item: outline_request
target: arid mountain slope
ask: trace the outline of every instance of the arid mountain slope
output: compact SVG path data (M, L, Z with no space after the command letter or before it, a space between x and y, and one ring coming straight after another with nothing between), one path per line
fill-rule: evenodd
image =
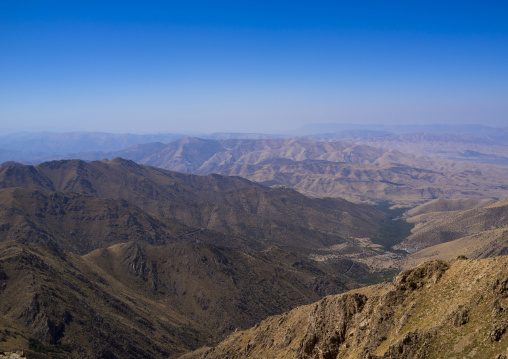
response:
M181 237L197 230L174 221L155 218L147 213L125 201L106 199L101 199L76 193L48 192L15 187L0 190L0 241L17 240L28 242L43 242L52 241L58 244L61 248L75 253L82 254L117 243L138 240L153 244L163 244L181 240ZM201 240L205 238L205 233L200 233Z
M163 148L150 145L141 145L134 148L108 154L109 158L120 156L133 159L140 163L173 170L204 175L212 173L240 176L270 186L288 186L310 195L340 197L356 201L379 201L386 200L403 203L414 203L439 197L454 198L502 198L508 196L508 190L504 180L508 174L508 168L501 166L476 164L471 162L449 161L411 154L405 154L399 151L337 141L319 141L306 138L292 138L261 140L206 140L194 138L183 138L167 145Z
M139 165L131 161L116 159L111 161L96 161L88 163L79 160L46 162L36 166L4 166L0 168L0 187L18 187L33 188L66 193L74 192L105 199L124 200L153 216L180 222L196 229L203 228L244 239L253 239L252 246L257 248L280 245L304 251L346 242L351 237L372 237L386 215L368 206L357 205L341 199L326 199L308 198L291 189L266 187L238 177L226 177L218 175L199 176L173 172L157 168ZM259 247L259 241L264 243Z
M419 154L438 158L455 160L504 165L508 165L508 147L506 143L506 134L508 131L504 130L504 137L495 138L491 136L487 137L482 137L448 134L417 133L399 134L391 134L362 137L355 137L341 136L341 140L353 143L366 145L388 149L392 149L407 153ZM329 138L332 136L327 136L324 138Z
M449 210L423 213L407 219L408 222L416 223L411 235L405 241L398 246L404 248L411 252L415 252L412 248L423 248L450 241L463 237L483 232L489 230L508 228L508 199L491 203L485 201L484 206L478 207L466 210L448 211ZM412 213L419 213L418 206Z
M182 353L198 345L206 344L209 337L205 328L175 312L172 308L133 291L127 287L99 276L78 256L44 244L25 245L15 241L0 243L0 326L7 335L1 345L3 350L29 349L29 338L35 338L43 344L45 349L60 351L61 345L65 345L64 357L83 358L160 358Z
M145 243L134 243L130 242L98 250L87 255L83 258L104 277L110 277L130 288L135 289L149 298L160 301L177 312L207 328L217 338L238 328L246 328L274 313L280 313L301 304L315 301L328 294L343 292L356 286L328 273L325 267L320 268L318 263L276 248L271 248L262 252L247 253L223 247L202 243L177 243L164 246L152 246Z
M452 241L443 243L428 247L411 254L404 259L401 264L404 269L424 262L430 260L442 259L447 260L454 258L458 255L463 255L469 258L486 258L504 255L508 255L508 228L499 228L501 229L488 230L481 232L456 239Z
M470 258L483 258L508 254L508 199L499 201L457 200L449 200L439 199L417 207L409 211L407 221L417 224L408 238L396 247L412 253L404 262L403 266L407 267L433 259L443 259L448 260L459 255L464 255Z
M163 246L152 246L144 242L129 242L94 251L83 258L65 251L50 243L34 243L24 244L19 241L0 242L0 328L6 340L0 341L0 350L25 350L31 345L27 338L35 338L41 342L43 349L58 351L62 348L64 357L83 358L173 358L185 352L216 341L236 328L245 329L271 314L283 312L298 305L310 303L329 293L337 293L353 287L328 274L313 262L277 249L251 254L203 243L176 243Z
M441 216L445 212L460 211L483 207L490 204L496 201L492 199L474 199L470 198L458 199L451 199L439 198L434 200L430 201L411 209L407 212L406 216L410 217L414 217L420 215L430 213L440 213Z
M402 273L390 284L367 287L340 295L327 297L316 303L295 309L285 314L269 318L251 329L233 334L216 347L186 355L181 358L228 358L232 359L249 358L289 358L293 359L314 358L394 359L417 358L505 358L508 353L508 256L483 260L459 260L447 263L440 261L430 262Z

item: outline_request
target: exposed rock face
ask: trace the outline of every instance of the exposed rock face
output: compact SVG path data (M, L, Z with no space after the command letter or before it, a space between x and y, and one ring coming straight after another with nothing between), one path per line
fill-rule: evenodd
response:
M505 281L508 275L508 256L485 260L458 260L451 262L434 261L401 273L393 283L364 288L340 295L327 297L314 304L296 309L283 315L270 318L247 331L235 333L215 348L186 355L185 358L228 358L232 359L249 358L295 358L330 359L340 358L373 359L442 358L457 357L485 358L504 357L508 343L508 317Z
M0 352L0 359L14 359L27 358L25 357L23 352Z

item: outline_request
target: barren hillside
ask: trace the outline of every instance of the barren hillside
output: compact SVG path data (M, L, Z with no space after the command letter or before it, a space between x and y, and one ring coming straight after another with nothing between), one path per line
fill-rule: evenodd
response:
M392 359L417 358L503 358L507 355L508 337L508 256L484 260L458 260L450 262L434 261L403 272L391 283L359 289L340 295L327 297L316 303L298 308L282 315L269 318L251 329L233 334L215 348L205 349L181 358L289 358L350 358L361 359L388 358Z

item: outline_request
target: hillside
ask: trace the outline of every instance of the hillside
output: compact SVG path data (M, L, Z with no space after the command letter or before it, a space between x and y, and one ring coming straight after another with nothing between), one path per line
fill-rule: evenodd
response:
M197 230L202 228L218 232L235 239L238 246L260 248L278 245L304 252L347 242L352 238L374 236L385 214L365 205L357 205L341 199L322 198L308 198L293 190L284 188L271 188L237 177L226 177L217 175L199 176L174 172L138 164L120 158L110 161L94 161L89 163L78 160L46 162L36 166L5 165L0 168L0 188L19 187L66 193L74 192L97 198L124 201L155 217L179 222ZM227 245L234 245L231 240Z
M61 352L63 357L98 358L110 358L163 357L190 349L194 346L207 343L207 331L196 323L180 315L169 307L99 276L79 257L44 244L25 245L15 241L0 243L0 263L1 283L0 298L1 306L0 327L3 333L2 350L28 350L31 337L42 343L38 350L31 344L32 350Z
M400 152L396 150L338 141L319 141L308 138L295 138L252 140L208 140L186 137L163 146L150 144L135 146L131 148L106 154L109 159L118 156L135 160L140 163L167 169L204 175L212 173L239 176L270 186L289 186L309 195L339 197L354 201L389 201L409 204L418 203L439 197L450 198L504 198L508 193L504 180L508 172L508 167L459 161L453 161Z
M100 249L85 256L84 260L104 277L110 277L128 287L136 290L149 298L160 301L177 312L207 328L217 338L238 328L246 328L274 313L280 313L301 304L313 302L328 294L343 292L358 285L326 272L326 267L320 267L318 263L276 248L271 248L265 251L247 253L229 248L203 243L177 243L164 246L157 246L129 242L104 249Z
M470 198L458 199L451 199L437 198L439 199L432 200L416 207L408 211L407 212L406 216L411 217L417 217L415 216L431 213L438 213L442 216L447 212L467 210L476 208L483 207L490 204L496 201L492 199L474 199Z
M228 358L232 359L249 358L360 358L364 359L387 358L393 359L416 358L505 358L507 354L508 338L506 332L508 324L508 256L482 260L458 260L451 262L434 261L403 272L391 283L359 289L340 295L327 297L314 304L297 308L281 315L269 318L249 330L234 333L216 347L186 355L181 358Z
M508 199L494 202L495 203L484 202L483 206L466 210L448 211L436 211L418 215L407 219L408 222L417 223L411 235L402 243L398 246L416 246L427 247L437 244L454 240L459 238L489 230L504 228L508 227Z
M471 200L449 200L439 199L417 207L409 211L407 221L416 225L407 239L395 247L412 253L405 261L403 266L409 266L433 259L449 259L454 258L458 255L464 255L471 258L483 258L508 254L508 199L497 201L487 200L483 201Z
M60 352L64 357L83 358L173 358L187 351L215 342L236 328L245 329L270 315L286 311L296 306L313 302L325 295L340 292L356 286L326 272L326 268L320 268L316 263L278 249L249 254L231 249L203 243L175 243L162 246L154 246L141 242L128 242L97 250L83 257L62 250L52 243L22 243L18 241L0 242L0 350L35 350L30 338L40 341L39 352L50 351Z
M0 241L18 240L28 242L44 242L51 241L59 245L63 249L80 254L84 254L96 249L127 241L138 240L153 244L163 244L176 241L186 234L196 230L177 222L155 218L147 213L125 201L96 198L76 193L47 192L16 187L0 190ZM205 237L204 233L199 233L201 237Z

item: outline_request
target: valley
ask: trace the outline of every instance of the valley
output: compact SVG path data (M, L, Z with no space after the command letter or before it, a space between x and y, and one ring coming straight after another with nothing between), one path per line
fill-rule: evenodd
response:
M504 259L508 249L508 212L506 178L508 170L501 161L456 161L451 146L449 152L399 152L392 134L377 148L351 137L348 142L319 138L250 138L204 139L184 137L168 143L146 143L110 152L82 152L77 159L62 159L30 164L9 161L0 165L0 351L22 351L30 358L181 358L340 357L346 352L353 358L400 358L429 355L446 340L454 342L454 353L465 353L464 336L479 338L499 329L506 323L501 314L495 318L496 330L480 320L489 309L472 303L487 284L474 278L499 277L499 284L486 302L504 311ZM447 307L466 306L481 334L464 334L460 324L455 337L445 338L434 333L450 326L458 312L428 312L428 301L435 297L447 303L450 288L438 283L450 273L462 272L467 262L472 276L462 284L461 303L450 302ZM494 345L475 345L491 353L500 352L506 336L498 333ZM437 137L417 137L424 148ZM429 316L429 322L410 321L418 313L418 317ZM400 137L396 140L411 146L411 137ZM340 328L333 329L328 319L334 317ZM454 274L445 283L453 283Z
M54 355L61 357L108 357L175 357L204 345L216 343L232 331L247 328L269 316L318 300L326 295L344 292L362 285L360 280L370 274L369 266L345 254L378 255L378 250L365 252L365 246L355 238L373 237L388 215L370 206L331 198L310 198L288 188L270 188L241 178L216 175L199 176L158 169L118 158L114 160L85 162L78 160L48 162L35 166L6 163L0 167L0 231L2 287L0 294L3 311L0 326L16 336L5 336L5 350L25 349L31 355ZM335 254L325 261L312 259L330 252ZM95 329L96 323L106 323L102 329Z
M508 2L256 1L0 1L0 359L508 359Z

